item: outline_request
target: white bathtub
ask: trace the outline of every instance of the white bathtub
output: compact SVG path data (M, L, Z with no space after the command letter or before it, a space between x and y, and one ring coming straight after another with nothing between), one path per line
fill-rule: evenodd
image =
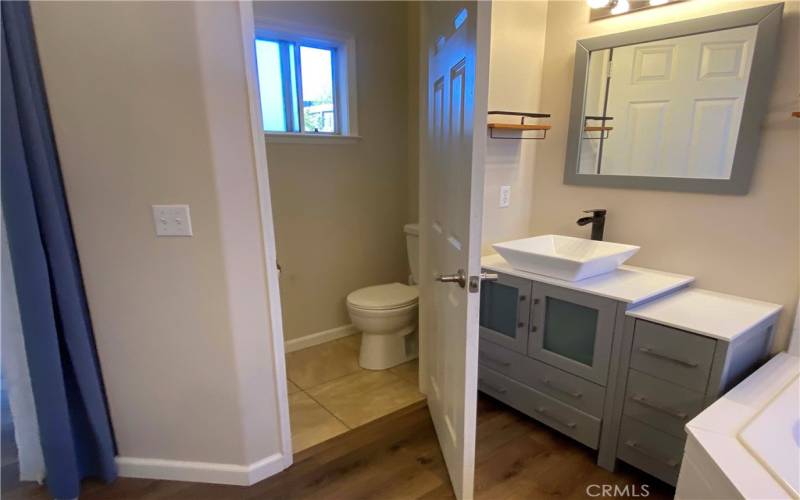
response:
M683 499L744 498L800 498L800 358L781 352L770 361L687 424L687 441L676 491L676 498Z

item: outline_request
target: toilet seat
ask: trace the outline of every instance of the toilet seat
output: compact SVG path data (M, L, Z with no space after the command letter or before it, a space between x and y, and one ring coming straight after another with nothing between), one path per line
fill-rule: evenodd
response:
M347 296L347 303L350 307L362 310L375 311L380 311L404 308L416 304L418 300L418 291L416 286L412 286L399 283L392 283L388 284L367 287L354 291Z

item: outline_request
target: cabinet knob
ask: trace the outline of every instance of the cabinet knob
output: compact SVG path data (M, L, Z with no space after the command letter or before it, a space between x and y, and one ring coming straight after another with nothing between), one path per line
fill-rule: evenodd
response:
M539 304L540 300L538 299L534 299L533 302L533 304Z
M537 332L537 327L535 326L533 326L530 331L533 332Z
M527 297L525 295L521 295L519 298L520 301L525 301Z
M521 328L525 326L524 322L519 322L518 324L518 328Z

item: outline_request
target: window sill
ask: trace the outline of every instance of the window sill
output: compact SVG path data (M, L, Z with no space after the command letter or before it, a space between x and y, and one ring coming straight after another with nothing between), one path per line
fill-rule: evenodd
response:
M361 141L361 136L355 135L338 135L316 134L288 133L264 133L266 144L278 144L282 143L297 144L353 144Z

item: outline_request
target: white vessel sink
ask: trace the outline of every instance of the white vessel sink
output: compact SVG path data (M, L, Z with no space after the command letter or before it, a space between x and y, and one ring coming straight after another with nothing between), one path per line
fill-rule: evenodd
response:
M613 271L638 251L640 247L636 246L557 235L544 235L494 244L493 248L513 267L520 270L570 281L577 281Z

